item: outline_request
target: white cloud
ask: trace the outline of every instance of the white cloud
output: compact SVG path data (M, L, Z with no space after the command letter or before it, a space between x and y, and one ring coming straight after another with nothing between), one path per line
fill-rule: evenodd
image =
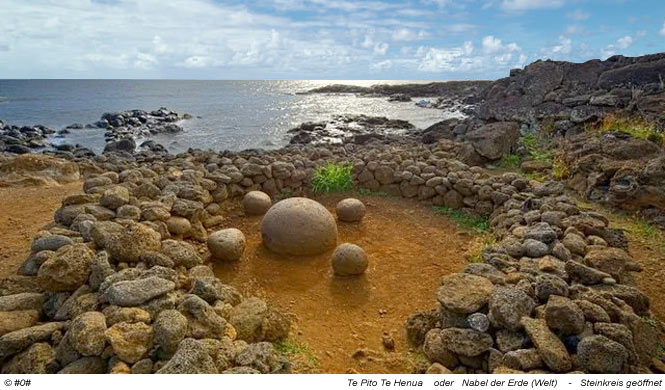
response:
M662 28L659 32L659 34L665 36L665 23L664 23Z
M567 14L566 16L571 19L577 21L581 21L586 20L590 17L590 13L589 12L585 12L579 9L578 9L573 12Z
M426 38L428 34L422 30L417 32L406 28L402 28L393 32L392 37L393 41L413 41L422 39Z
M517 44L513 43L508 44L504 45L501 40L492 36L486 36L482 41L483 51L487 54L494 54L502 52L514 52L522 50Z
M474 72L483 71L487 73L497 73L502 74L510 68L523 66L527 58L521 51L520 47L516 43L503 44L501 40L493 36L487 36L481 40L482 50L475 50L473 43L469 41L465 42L463 46L448 48L429 48L421 47L415 55L421 59L418 67L419 71L437 73L446 72Z
M535 9L540 9L557 8L562 6L565 2L565 0L503 0L501 4L501 9L508 11L523 11Z
M375 54L373 55L384 56L385 56L389 47L390 46L386 43L377 43L374 47L373 53Z
M573 48L573 44L572 39L565 36L561 35L556 42L552 43L541 49L542 57L545 58L560 60L562 59L566 59L569 54L571 54Z
M393 64L391 60L386 60L376 63L372 63L369 68L373 71L375 71L379 72L387 70L391 68Z
M617 47L620 49L626 49L632 45L634 41L632 37L630 36L625 36L623 37L618 39L617 42Z
M632 46L635 41L635 39L629 35L620 38L614 43L607 46L601 50L602 58L604 59L612 56L616 54L620 54L619 51L621 50L625 50Z

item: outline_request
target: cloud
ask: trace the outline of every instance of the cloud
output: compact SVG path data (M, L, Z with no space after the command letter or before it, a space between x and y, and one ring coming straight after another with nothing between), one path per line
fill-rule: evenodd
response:
M585 12L579 9L578 9L573 12L567 14L566 16L570 19L577 21L581 21L586 20L590 17L590 13L589 12Z
M390 46L386 43L377 43L374 47L373 53L375 54L373 55L384 56L385 56L389 47Z
M482 51L476 50L472 42L467 40L462 46L447 48L431 48L421 47L415 55L421 59L418 69L423 72L441 73L446 72L467 72L504 73L510 68L523 66L527 58L521 51L520 47L516 43L503 44L501 40L493 36L487 36L481 40ZM516 57L517 53L521 55Z
M561 35L556 42L552 43L541 49L544 58L557 59L566 59L569 54L571 54L573 47L572 39L565 36Z
M386 60L375 63L374 63L370 65L370 69L373 71L379 72L387 70L391 68L393 64L391 60Z
M607 46L601 50L602 58L608 58L616 54L618 54L619 50L625 50L632 46L635 41L635 39L629 35L620 38L614 43Z
M405 28L401 28L393 32L392 37L393 41L414 41L418 40L423 39L429 34L422 30L418 32Z
M659 32L660 35L665 36L665 23L664 23L662 28Z
M565 0L503 0L501 4L501 8L506 11L523 11L537 9L545 9L558 8L565 4Z
M519 46L515 43L511 43L507 45L504 45L501 40L492 36L486 36L482 41L483 51L487 54L494 54L502 52L515 52L521 50Z

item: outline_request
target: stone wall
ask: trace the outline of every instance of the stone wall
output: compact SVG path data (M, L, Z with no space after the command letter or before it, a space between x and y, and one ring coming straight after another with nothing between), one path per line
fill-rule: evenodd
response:
M471 263L462 273L445 276L438 294L439 307L410 317L406 330L410 340L423 351L432 364L429 371L490 372L511 370L561 372L635 372L648 366L655 351L655 329L641 317L649 314L649 299L630 285L630 272L640 269L626 251L626 241L602 215L581 211L563 192L562 184L529 182L515 174L492 176L480 168L468 166L456 160L446 143L433 146L411 145L364 148L351 145L330 148L292 147L270 152L222 153L194 151L176 156L106 154L78 164L86 177L83 194L67 197L54 217L55 223L33 240L32 251L16 275L0 281L0 316L6 319L0 333L0 361L3 373L36 372L184 372L201 373L234 372L288 372L290 365L275 353L271 343L288 335L289 320L262 300L242 298L235 289L220 282L206 265L206 251L185 241L203 242L224 218L220 203L255 189L265 190L275 199L306 194L314 168L329 162L352 163L358 187L488 216L499 244L485 249L482 263Z

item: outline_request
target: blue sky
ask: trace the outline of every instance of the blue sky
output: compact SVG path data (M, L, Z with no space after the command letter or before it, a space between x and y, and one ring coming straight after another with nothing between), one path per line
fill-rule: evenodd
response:
M538 59L581 61L619 54L634 56L665 51L665 0L363 0L257 0L253 1L189 0L0 0L0 78L165 78L188 79L492 79L506 76L510 68L523 66Z

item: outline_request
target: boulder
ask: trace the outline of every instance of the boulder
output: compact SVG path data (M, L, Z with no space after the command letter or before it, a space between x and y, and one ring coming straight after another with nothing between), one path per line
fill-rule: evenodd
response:
M37 275L41 285L45 289L49 291L73 291L79 287L87 281L90 271L90 266L94 258L94 252L89 249L85 244L75 244L62 247L52 256L47 259L40 267Z
M203 260L200 256L195 248L190 244L186 242L178 240L164 240L162 242L161 253L169 257L173 262L175 267L183 266L189 268L202 264Z
M279 202L272 206L263 218L261 230L264 245L270 250L277 253L289 255L313 255L322 253L334 248L337 240L337 227L334 218L327 209L317 202L306 198L293 197Z
M109 209L115 210L129 203L130 193L128 189L124 186L118 185L105 190L100 199L100 205Z
M0 336L17 330L30 327L37 324L39 320L39 311L33 309L30 310L0 311Z
M218 372L214 362L202 342L189 338L180 342L177 350L173 357L156 373L160 374L217 374Z
M561 340L549 329L545 320L539 319L534 319L527 317L522 317L522 324L527 334L537 349L543 361L548 368L554 372L560 373L569 371L572 367L572 362L569 354Z
M122 229L116 229L105 236L101 242L111 257L119 262L135 263L140 261L140 256L145 252L154 251L159 252L161 248L161 237L159 233L152 229L142 224L131 221L126 223ZM97 222L92 229L95 229L102 222ZM95 239L96 244L99 240Z
M494 288L489 299L489 311L490 315L497 324L511 330L518 330L522 328L521 322L521 318L525 316L530 316L536 305L533 299L526 294L523 290L515 287L505 287L499 286Z
M470 357L475 357L489 350L493 344L493 339L489 334L470 329L454 328L449 328L441 330L441 335L444 346L448 350L459 355Z
M497 122L484 125L470 132L465 135L465 140L470 143L479 155L489 160L495 160L499 159L505 154L510 153L513 148L519 139L520 133L519 124L515 122Z
M232 309L229 317L229 321L236 330L238 339L250 342L262 341L265 335L264 322L268 313L268 308L265 302L258 298L252 298L246 299Z
M78 316L73 320L67 333L68 340L73 348L79 353L84 356L100 356L104 350L106 344L105 333L107 328L105 316L100 312L85 312Z
M213 260L226 261L236 261L240 259L244 252L246 244L245 236L240 230L233 228L226 229L220 230L209 235L207 242L207 245ZM282 229L286 231L290 229Z
M53 185L63 184L80 180L80 174L78 164L74 162L63 159L41 154L23 154L9 158L0 160L0 187L9 186Z
M628 358L628 354L625 348L617 342L611 340L604 336L598 335L586 337L578 344L577 351L577 355L581 366L588 372L592 373L615 374L621 373L624 365Z
M151 326L145 324L140 322L136 323L120 322L107 329L105 333L107 340L111 346L114 354L127 363L134 363L142 359L148 351L151 344L153 331Z
M45 374L54 373L58 366L55 357L55 353L52 347L46 343L36 343L3 364L1 374Z
M187 318L177 310L164 310L158 315L153 327L154 329L154 338L155 344L161 347L165 352L170 353L175 352L181 342L186 337L188 325Z
M269 195L261 191L249 191L244 197L242 203L244 211L246 215L263 215L269 210L272 205L272 202Z
M437 298L443 307L454 312L461 313L472 313L478 310L487 303L492 292L493 286L492 282L483 277L464 273L456 273L444 277L441 286L437 292Z
M368 266L368 259L364 250L360 247L356 245L348 243L345 243L338 246L333 253L332 258L332 267L335 275L341 276L358 275L364 273Z
M555 295L550 295L545 308L545 320L550 328L559 332L564 335L577 334L581 333L584 329L585 321L584 312L571 300L567 298Z
M62 330L66 324L63 322L51 322L10 332L0 337L0 360L21 351L33 344L36 343L50 340L52 335L56 331Z
M352 198L348 198L341 201L337 203L336 208L336 213L339 220L345 222L357 222L361 221L365 214L366 210L365 206L360 200Z
M115 283L105 290L102 299L112 305L123 306L138 306L175 289L175 282L155 276L133 280L128 280Z
M441 334L441 329L436 328L427 332L424 341L423 348L423 352L429 361L439 363L448 368L453 368L458 365L458 360L454 353L453 353L447 349Z

